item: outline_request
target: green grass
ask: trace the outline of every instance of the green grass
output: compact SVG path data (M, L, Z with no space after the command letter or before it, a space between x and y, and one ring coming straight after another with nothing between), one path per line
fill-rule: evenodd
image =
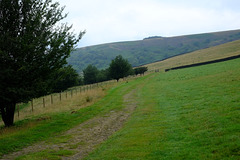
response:
M152 74L127 83L122 83L108 91L108 94L102 99L90 107L83 108L73 114L66 112L48 115L46 120L37 121L38 117L34 117L23 121L18 122L15 126L19 130L12 133L0 135L0 156L7 153L18 150L22 148L42 140L49 140L53 144L66 143L72 136L63 136L51 139L48 138L61 133L83 122L96 116L103 115L113 110L119 110L124 109L123 96L131 91L136 89L136 94L135 98L138 103L138 107L121 130L117 132L102 144L85 159L200 159L240 159L240 96L239 92L240 88L240 59L231 60L231 61L162 73ZM59 159L63 156L71 156L73 152L66 150L52 151L54 150L44 150L44 151L33 153L19 157L19 159ZM78 146L71 146L72 149Z
M44 120L38 122L39 116L35 117L21 121L19 121L12 127L13 132L8 132L5 135L4 128L0 128L0 157L5 154L15 151L19 150L24 147L28 146L39 141L45 140L56 135L61 133L81 123L98 115L102 115L113 110L119 110L123 108L123 98L122 96L132 90L133 85L131 86L125 83L119 83L119 85L109 90L107 96L106 96L98 102L93 105L89 107L83 108L73 114L66 112L48 115L42 115L39 117L51 117ZM61 143L62 141L67 141L68 137L66 137L62 140L58 139L50 140L57 143Z
M61 150L57 151L53 150L43 150L43 151L31 153L31 154L21 156L15 159L18 160L44 160L48 159L49 160L60 160L63 158L61 158L62 156L67 157L73 155L74 153L73 151L65 150Z
M137 98L139 105L136 111L122 130L114 135L97 149L89 155L86 159L200 159L240 159L240 96L239 92L240 88L240 59L231 61L203 66L173 71L165 73L159 73L153 78L144 83L144 86L139 90Z

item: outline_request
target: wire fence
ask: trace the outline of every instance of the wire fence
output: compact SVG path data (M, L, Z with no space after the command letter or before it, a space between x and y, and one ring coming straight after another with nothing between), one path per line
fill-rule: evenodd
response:
M106 81L98 83L81 86L77 86L60 93L55 93L38 98L32 100L27 103L23 104L24 103L17 104L16 107L14 118L16 120L21 120L30 117L34 115L44 114L45 112L48 113L55 107L54 111L58 109L61 110L61 109L57 107L64 105L68 105L67 103L74 101L82 101L81 104L82 106L87 100L88 96L93 94L97 94L102 90L106 90L104 89L115 85L116 84L123 82L127 82L135 79L139 77L140 75L137 76L130 76L126 78L118 80L120 81L118 82L115 80ZM0 121L0 125L3 125L3 122L1 118ZM95 95L96 97L99 95ZM79 103L81 102L76 102Z
M92 84L81 86L74 87L67 90L63 92L59 93L55 93L38 98L34 99L29 102L27 106L22 104L17 104L16 111L17 116L19 117L20 113L19 113L21 109L22 109L25 107L31 107L31 111L34 112L35 108L41 107L45 108L60 102L68 100L72 98L77 95L82 94L86 94L90 91L92 91L98 88L101 88L108 85L112 85L117 82L115 80L111 80L111 81L102 82L100 83Z
M101 90L105 88L107 88L107 86L112 86L118 83L125 82L127 82L136 78L140 76L130 76L126 78L118 80L120 81L118 82L115 80L106 81L98 83L81 86L77 86L69 89L63 92L59 93L55 93L38 98L32 100L27 104L17 104L16 110L15 113L15 118L18 119L21 113L20 111L24 109L25 110L28 112L30 112L34 113L36 109L41 108L39 107L47 109L54 105L61 103L63 103L68 100L71 101L71 99L78 96L78 98L82 97L83 98L87 96L90 92L95 92L99 89Z

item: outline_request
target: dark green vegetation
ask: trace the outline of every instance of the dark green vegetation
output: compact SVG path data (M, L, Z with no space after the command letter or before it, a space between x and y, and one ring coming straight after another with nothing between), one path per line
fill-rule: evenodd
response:
M113 59L109 66L109 73L110 77L117 80L118 82L120 78L128 77L126 76L130 75L135 73L134 72L131 65L129 63L127 59L124 59L121 55L117 55L115 59Z
M90 84L106 81L110 80L111 78L109 74L109 70L108 69L104 69L100 70L96 68L96 67L92 65L89 65L83 70L84 84Z
M137 67L139 68L134 68L135 75L141 74L139 75L144 75L144 73L149 69L146 67Z
M64 113L49 115L51 119L38 122L34 120L35 118L19 122L15 127L19 127L19 130L14 133L0 136L0 153L3 154L24 147L37 141L47 139L91 118L97 115L103 115L114 110L119 110L124 108L123 101L123 96L135 89L135 99L138 103L138 107L122 129L116 133L89 155L86 159L200 159L240 159L240 108L240 97L239 93L240 85L240 59L230 61L185 69L177 70L164 73L155 73L127 83L122 83L108 91L107 96L90 107L80 109L76 114ZM58 156L75 154L65 150L57 151L44 151L27 155L27 157L42 157L47 158L53 155ZM31 123L37 123L32 126Z
M105 69L100 70L96 67L92 65L88 65L83 71L84 83L87 84L91 84L106 81L114 79L118 80L117 81L121 78L123 78L134 74L134 71L129 63L127 59L125 59L120 55L119 55L115 57L109 65L109 67ZM138 70L135 73L136 75L146 71L145 67L144 67L136 69Z
M70 31L72 27L65 24L60 25L62 26L57 26L61 20L63 20L66 16L63 12L64 8L60 7L58 3L53 3L49 0L1 0L0 3L0 73L0 107L2 118L6 126L10 126L13 125L14 118L14 114L16 103L25 102L48 93L51 89L49 81L53 74L66 63L66 59L70 54L73 48L81 38L84 33L82 31L79 35L75 35Z
M52 88L52 92L55 93L61 92L68 89L68 88L79 85L83 84L82 79L76 71L76 70L73 69L72 66L64 66L54 73L52 77L51 76L52 82L51 80Z
M125 58L127 58L129 62L133 67L145 64L154 62L174 56L213 46L214 46L240 39L240 30L234 30L236 31L231 31L211 33L200 34L183 36L175 37L154 37L143 40L138 41L122 42L105 44L87 47L77 49L71 53L71 56L67 59L68 63L72 65L74 69L80 72L90 64L94 65L99 69L107 68L112 59L114 59L117 55L121 55Z
M83 71L84 81L85 84L90 84L97 83L98 81L98 77L99 71L96 67L92 65L88 65Z
M137 109L123 129L114 135L85 159L177 159L236 159L240 159L240 97L239 93L240 85L240 59L231 60L231 61L179 70L156 74L146 79L144 85L138 89L136 98L139 102Z

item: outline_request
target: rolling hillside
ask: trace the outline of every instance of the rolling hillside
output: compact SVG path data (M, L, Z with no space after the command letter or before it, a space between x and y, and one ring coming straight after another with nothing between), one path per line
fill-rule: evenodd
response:
M240 102L239 88L240 90L240 59L234 60L202 66L162 73L155 73L133 79L127 82L121 82L116 85L107 91L106 95L93 104L86 107L78 100L83 98L83 94L76 95L71 99L54 104L57 111L44 113L35 111L36 115L28 116L27 119L19 121L15 126L6 128L0 128L0 158L5 159L16 159L20 160L33 159L85 159L90 160L109 159L164 159L168 160L177 159L192 159L197 160L208 159L215 160L224 159L239 160L240 156L239 152L240 146L240 112L239 108ZM47 106L46 109L50 111L53 106ZM92 96L87 90L84 95ZM104 88L98 88L102 93Z
M231 42L216 46L204 49L199 50L189 53L182 55L177 56L161 61L145 65L150 70L160 69L160 71L162 71L168 68L176 67L180 66L194 64L209 61L220 59L233 56L240 55L240 40L236 40L236 41Z
M45 97L47 106L43 107L43 97L34 100L34 109L29 105L15 113L16 124L12 127L3 128L0 123L0 159L17 159L21 160L28 159L122 159L194 159L198 160L207 159L227 159L240 160L240 112L239 108L240 104L240 58L224 62L161 73L154 73L130 79L116 83L112 82L106 82L86 90L80 89L77 93L67 92L61 93L60 100L58 94L53 94L53 104L49 103L52 96ZM162 68L201 62L240 54L240 40L238 40L213 47L174 57L151 65L156 68Z
M157 36L143 39L145 40L122 42L112 43L93 46L81 48L77 49L71 53L71 55L68 59L68 63L74 67L80 73L87 65L92 64L96 66L97 68L102 69L107 67L113 58L120 54L125 58L126 57L133 66L137 66L162 60L170 57L187 53L206 48L237 40L240 40L240 30L232 30L234 31L229 31L209 33L190 35L174 37L161 37Z

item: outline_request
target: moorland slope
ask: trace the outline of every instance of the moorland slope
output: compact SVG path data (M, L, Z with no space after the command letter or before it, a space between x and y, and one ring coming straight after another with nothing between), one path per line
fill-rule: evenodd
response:
M97 68L102 69L108 67L109 63L118 55L120 54L130 62L133 66L137 66L155 62L161 60L178 55L179 55L210 47L215 46L240 39L240 30L232 30L234 31L229 31L209 33L191 35L172 37L160 37L158 36L147 38L143 40L122 42L111 43L92 46L77 49L71 53L71 55L68 59L68 63L74 67L79 73L90 64L95 65Z
M189 65L199 63L216 60L225 58L233 56L240 55L240 40L236 40L236 41L231 42L216 46L204 49L199 50L189 53L177 56L161 61L145 65L150 71L153 70L159 69L160 71L164 71L165 69L182 66L185 65Z

